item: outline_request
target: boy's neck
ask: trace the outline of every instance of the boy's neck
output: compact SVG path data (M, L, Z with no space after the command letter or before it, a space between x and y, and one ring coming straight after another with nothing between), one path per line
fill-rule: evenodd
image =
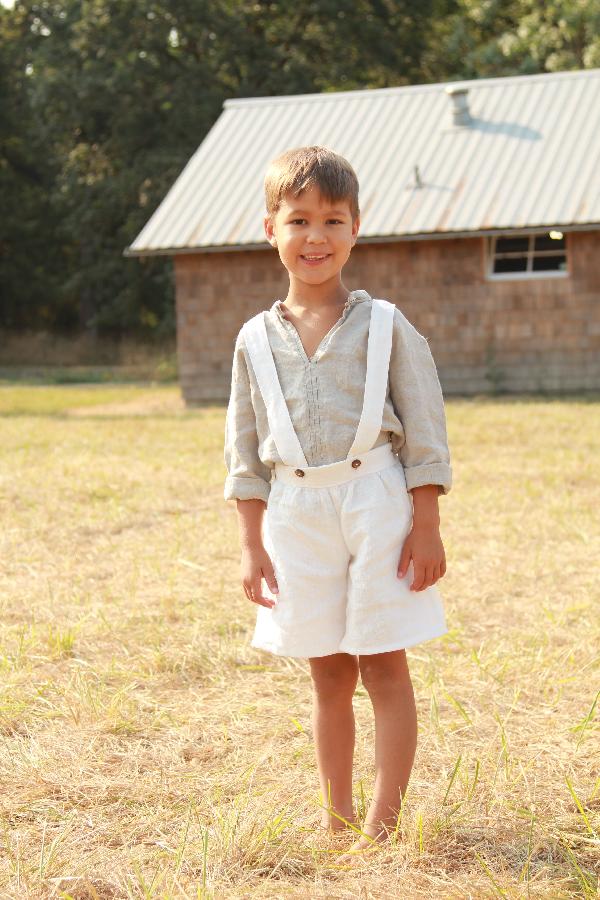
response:
M290 286L284 302L287 308L299 308L316 310L326 308L344 306L351 291L339 280L332 284L328 283L317 285L308 285L304 283L296 283L290 280Z

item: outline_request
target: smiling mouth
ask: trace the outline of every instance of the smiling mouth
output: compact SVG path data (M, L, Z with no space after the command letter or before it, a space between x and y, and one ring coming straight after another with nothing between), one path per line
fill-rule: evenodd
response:
M322 254L320 255L301 255L301 258L305 260L310 262L314 262L321 261L329 257L330 254Z

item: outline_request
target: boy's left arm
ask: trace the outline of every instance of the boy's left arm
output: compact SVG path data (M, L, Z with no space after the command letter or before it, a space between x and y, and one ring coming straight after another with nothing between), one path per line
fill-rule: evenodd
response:
M405 577L411 558L413 562L414 574L410 590L420 591L436 583L446 573L446 562L444 549L440 534L440 521L438 501L439 489L437 485L423 485L412 490L413 504L413 522L411 530L405 540L400 557L397 574L399 578Z
M395 310L394 334L390 367L390 393L395 410L403 425L405 441L399 452L406 476L407 489L411 492L413 501L413 520L412 527L403 545L398 567L398 577L404 577L412 558L414 573L411 590L419 591L429 587L446 573L446 562L444 549L440 534L439 495L449 493L452 481L443 398L436 367L427 340L411 324L400 311Z

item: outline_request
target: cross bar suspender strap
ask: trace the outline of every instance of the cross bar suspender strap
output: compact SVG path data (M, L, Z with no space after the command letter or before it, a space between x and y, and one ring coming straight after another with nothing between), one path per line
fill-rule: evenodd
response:
M387 391L392 343L395 305L387 301L373 298L369 330L367 354L367 367L363 405L361 416L354 441L348 455L348 459L367 452L373 447L381 431L383 412Z
M280 457L287 466L306 467L307 462L294 428L280 384L266 330L265 313L261 312L246 323L242 329L252 365L266 409L271 432Z

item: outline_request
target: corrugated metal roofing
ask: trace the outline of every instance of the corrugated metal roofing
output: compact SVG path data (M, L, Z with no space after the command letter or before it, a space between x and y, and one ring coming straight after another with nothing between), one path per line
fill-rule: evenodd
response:
M470 233L549 226L578 227L600 222L600 69L458 82L451 85L467 88L471 122L465 127L453 125L453 101L446 92L447 83L332 93L226 100L223 112L137 238L125 252L129 255L266 246L262 222L264 214L263 180L269 161L288 148L313 144L324 145L345 156L354 167L360 180L361 239L369 239ZM415 184L415 165L422 185Z

